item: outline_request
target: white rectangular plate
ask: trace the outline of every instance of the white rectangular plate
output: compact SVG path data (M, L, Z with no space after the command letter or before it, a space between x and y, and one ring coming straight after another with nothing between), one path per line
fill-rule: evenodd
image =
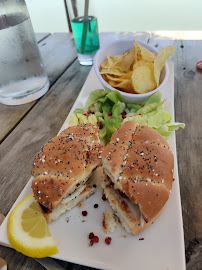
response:
M83 203L81 208L77 207L61 216L49 225L51 233L57 244L59 253L51 257L63 260L102 269L125 270L133 269L142 270L185 270L184 240L181 207L176 151L175 132L172 135L168 140L175 158L175 163L173 188L169 199L160 217L148 228L137 236L133 236L127 233L119 226L115 230L111 235L112 241L109 246L105 244L104 240L107 235L104 232L102 225L102 215L109 207L108 202L102 200L102 192L101 188L91 197ZM91 91L102 87L92 69L69 115L72 113L75 108L82 107ZM167 99L165 103L165 109L171 114L174 122L174 68L173 63L169 63L169 80L162 90L163 98ZM0 230L0 242L5 245L10 245L7 236L7 217L3 223ZM31 181L29 181L15 203L14 206L23 198L28 194L32 192L31 187ZM100 241L92 247L89 246L88 234L92 232L99 236ZM82 216L82 210L88 211L87 217ZM100 206L96 209L93 207L96 202ZM66 127L67 120L66 120L61 130ZM65 222L69 216L69 223ZM145 238L141 242L139 238Z

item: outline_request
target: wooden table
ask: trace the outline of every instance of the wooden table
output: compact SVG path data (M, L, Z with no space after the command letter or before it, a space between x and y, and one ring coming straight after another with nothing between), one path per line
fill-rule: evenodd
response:
M0 182L1 186L0 193L0 213L6 215L29 179L33 160L36 153L45 142L57 134L76 99L86 79L91 67L82 66L78 63L76 51L72 35L64 33L57 34L37 34L36 36L50 82L50 90L40 99L28 104L17 106L6 106L0 103ZM196 70L196 62L202 58L202 40L186 40L178 39L183 33L176 33L168 38L163 38L156 33L134 33L133 37L155 46L158 50L165 46L170 45L176 46L177 51L170 60L175 63L175 113L176 121L185 122L186 126L185 130L180 129L176 133L179 173L186 251L187 269L201 269L202 262L200 250L202 235L201 229L202 219L201 210L202 210L200 177L202 177L202 122L201 118L202 112L202 71ZM0 246L0 254L8 263L8 269L45 269L39 263L9 248ZM110 39L116 39L120 37L120 33L100 33L101 44L105 43ZM67 269L91 269L66 262L57 261ZM121 35L123 39L126 34Z

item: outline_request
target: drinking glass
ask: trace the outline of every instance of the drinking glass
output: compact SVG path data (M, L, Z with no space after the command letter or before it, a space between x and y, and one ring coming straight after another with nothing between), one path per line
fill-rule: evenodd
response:
M17 105L27 103L39 98L47 92L49 88L49 81L44 69L43 64L36 40L27 8L24 0L1 0L0 3L0 102L9 105Z
M89 0L66 0L67 8L67 12L71 22L71 26L77 50L79 63L82 65L92 65L95 54L100 47L99 42L98 23L97 18L93 15L92 11L89 6Z

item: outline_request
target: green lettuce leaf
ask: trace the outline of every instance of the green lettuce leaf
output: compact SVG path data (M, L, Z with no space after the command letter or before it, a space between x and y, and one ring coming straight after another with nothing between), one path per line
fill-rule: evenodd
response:
M136 114L140 114L143 115L151 112L157 108L157 107L161 105L161 103L153 103L146 105L139 109L136 113Z
M173 122L167 124L169 132L170 131L176 130L181 127L182 128L184 129L185 128L185 124L183 123L177 123L179 122L171 123Z
M142 102L141 106L143 106L154 103L160 103L162 98L162 93L159 91L158 91L146 99Z
M79 109L75 109L73 113L76 115L77 113L82 114L84 113L84 109L78 108Z
M82 114L77 113L77 117L79 122L79 124L87 124L88 122L88 120L87 116L86 116Z
M79 122L77 116L73 113L72 113L69 118L68 123L68 127L73 126L75 126L79 124Z
M112 112L113 103L109 100L108 100L104 102L102 106L102 111L106 113Z
M103 117L103 113L102 113L98 111L96 112L95 113L96 117Z
M140 105L136 104L132 104L128 103L127 106L127 107L131 112L135 112L139 110L141 107Z
M116 104L118 101L122 101L123 99L122 95L117 91L113 90L115 91L111 91L107 94L107 98L112 101L112 102Z
M141 116L140 115L136 115L134 116L128 117L123 120L123 124L124 123L128 121L132 121L137 123L141 125L147 125L147 123L145 119Z
M103 128L99 130L99 135L100 139L104 140L105 142L106 132L106 127L103 127Z
M88 123L89 123L93 124L97 126L98 119L97 118L95 114L90 114L88 117Z
M95 90L90 93L88 98L85 104L85 108L89 108L91 105L95 103L100 99L106 96L110 91L109 89L105 90L101 89L96 89L98 90Z
M170 122L171 120L171 116L168 112L164 111L159 111L148 119L148 126L152 127L156 129L160 128L160 127L166 123Z
M156 129L164 138L168 138L171 134L172 132L168 130L168 126L166 125L167 124L163 125L157 129Z
M102 103L98 102L96 102L93 104L88 108L87 107L87 111L88 109L92 110L90 111L95 113L98 112L102 112Z
M123 102L118 101L117 104L120 108L120 114L124 112L126 107L126 104Z

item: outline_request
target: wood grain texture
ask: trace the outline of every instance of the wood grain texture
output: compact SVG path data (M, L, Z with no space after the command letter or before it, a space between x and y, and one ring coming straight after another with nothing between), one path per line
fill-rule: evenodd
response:
M186 123L186 129L180 129L176 132L176 136L178 163L180 187L182 207L184 228L184 232L186 251L186 259L190 270L192 264L190 260L194 257L195 263L195 269L201 269L198 259L201 263L201 257L200 250L202 239L202 232L201 228L202 220L202 203L201 199L202 193L201 185L202 165L202 145L201 141L202 137L202 122L201 118L202 112L202 71L196 69L196 62L202 58L201 51L202 45L202 41L184 40L158 40L157 42L156 36L152 36L150 42L153 45L159 50L163 47L170 45L176 46L176 53L169 59L175 63L175 120L178 122L182 122Z
M81 67L77 61L72 64L72 65L50 89L46 96L42 97L32 110L18 125L1 145L1 157L0 168L1 172L0 211L2 214L6 215L12 205L31 176L31 168L34 157L36 153L44 143L57 134L74 102L83 84L90 69L90 67Z
M77 60L71 66L51 88L46 96L42 97L29 114L20 123L1 145L1 156L0 169L1 173L0 180L1 185L0 196L0 212L6 215L14 202L17 198L31 176L31 169L34 156L44 143L57 134L62 125L83 85L91 67L81 67ZM37 268L39 264L31 259L24 256L12 250L12 252L6 252L6 248L0 246L0 254L5 254L4 258L7 258L10 264L10 269L42 269L41 267ZM16 268L13 268L14 263L18 257L18 263ZM69 263L64 262L69 270Z
M33 259L31 258L29 258L18 252L10 248L0 246L0 256L5 260L6 260L8 267L9 270L13 270L32 269L42 270L46 269Z
M49 36L40 43L39 44L39 49L40 49L45 68L48 75L50 82L51 86L61 75L72 62L76 59L77 55L73 40L71 34L66 34L60 33L62 34L54 34ZM37 100L30 103L22 105L14 106L7 106L3 104L0 104L0 142L2 142L6 137L11 132L39 100Z
M77 55L76 49L74 44L73 35L69 33L56 33L47 37L46 39L39 43L39 46L42 57L44 64L45 70L48 75L51 84L55 82L58 77L63 73L72 62L76 59Z

